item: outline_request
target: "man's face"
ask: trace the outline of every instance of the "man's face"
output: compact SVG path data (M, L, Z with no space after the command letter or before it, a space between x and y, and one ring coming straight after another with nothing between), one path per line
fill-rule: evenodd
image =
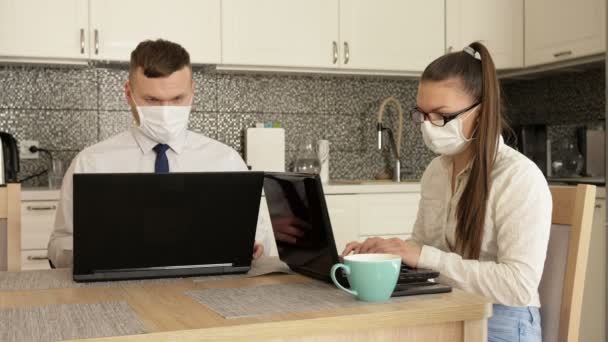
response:
M142 68L138 68L126 83L125 88L126 96L135 120L139 125L139 117L137 113L136 106L190 106L192 102L194 93L194 84L190 67L185 67L177 71L166 77L149 78L144 75Z

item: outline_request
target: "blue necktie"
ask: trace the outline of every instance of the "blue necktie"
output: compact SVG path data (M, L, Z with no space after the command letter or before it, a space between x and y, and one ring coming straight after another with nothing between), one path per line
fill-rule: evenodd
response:
M165 144L158 144L152 149L156 152L155 169L155 173L168 173L169 171L169 166L168 159L166 153L166 152L169 148L169 146Z

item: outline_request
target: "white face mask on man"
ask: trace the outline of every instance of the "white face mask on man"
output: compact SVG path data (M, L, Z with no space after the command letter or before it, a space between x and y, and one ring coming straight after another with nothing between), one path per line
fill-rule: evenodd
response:
M166 144L174 140L183 134L187 128L189 116L191 110L191 106L138 106L133 99L139 118L139 128L144 135L159 143Z
M422 123L421 128L423 139L427 147L437 154L451 156L459 153L466 149L472 139L466 138L463 133L462 122L459 118L455 118L442 127L434 125L428 120ZM468 112L466 116L471 115Z

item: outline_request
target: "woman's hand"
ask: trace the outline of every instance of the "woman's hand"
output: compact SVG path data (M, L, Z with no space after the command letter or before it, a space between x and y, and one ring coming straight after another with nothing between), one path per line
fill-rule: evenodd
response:
M397 238L384 239L382 238L375 237L373 238L368 238L362 243L354 241L347 244L342 254L344 257L352 252L353 254L370 253L380 253L395 254L401 256L403 263L411 267L417 267L422 247L411 241L407 241Z
M253 253L253 259L255 260L259 258L263 255L264 250L264 246L260 243L259 242L255 242L254 244Z

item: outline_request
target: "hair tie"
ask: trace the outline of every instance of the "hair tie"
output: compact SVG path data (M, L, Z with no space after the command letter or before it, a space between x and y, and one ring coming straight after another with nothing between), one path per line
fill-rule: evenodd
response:
M462 50L474 58L478 59L479 60L481 59L478 53L472 47L468 46L467 46Z

